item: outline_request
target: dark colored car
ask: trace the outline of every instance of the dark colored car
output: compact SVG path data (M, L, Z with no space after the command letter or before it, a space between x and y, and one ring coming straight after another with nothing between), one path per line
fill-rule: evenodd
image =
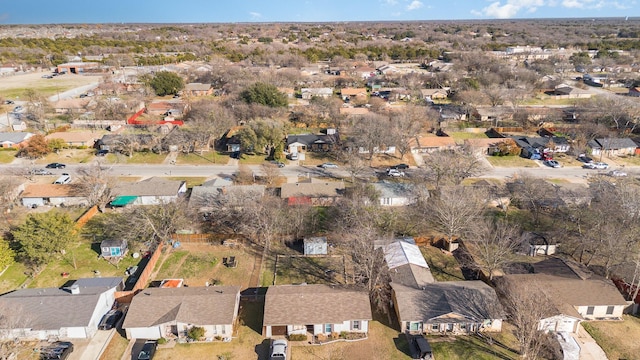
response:
M99 150L98 152L97 150L96 156L100 156L101 157L106 156L109 152L109 150Z
M60 341L52 344L46 347L40 349L41 359L44 360L64 360L68 358L74 349L72 342L66 342Z
M156 351L157 344L156 343L151 341L147 341L143 346L137 357L138 360L152 360Z
M285 166L285 164L279 161L274 161L276 160L270 162L270 163L275 165L280 168L286 167Z
M592 158L587 156L583 154L581 154L581 155L577 157L577 160L582 162L585 163L589 163L593 162L593 160Z
M51 163L47 165L46 164L46 168L60 169L64 169L66 166L65 164L59 163Z
M390 167L390 169L394 169L401 170L408 169L409 167L409 165L402 163Z
M105 314L102 319L98 327L101 330L109 330L116 327L116 325L123 315L123 312L119 310L111 310Z

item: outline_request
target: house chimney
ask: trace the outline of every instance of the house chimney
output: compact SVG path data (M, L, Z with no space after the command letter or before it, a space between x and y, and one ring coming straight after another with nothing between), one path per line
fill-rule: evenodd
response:
M69 289L71 293L71 294L75 295L80 294L80 290L79 285L75 284L74 284L70 286Z

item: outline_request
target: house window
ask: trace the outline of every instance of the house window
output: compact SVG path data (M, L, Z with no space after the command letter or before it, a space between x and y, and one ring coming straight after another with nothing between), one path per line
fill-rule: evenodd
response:
M590 306L588 307L587 308L587 313L585 314L589 315L593 315L594 313L595 307L591 306Z
M614 306L607 306L606 313L606 315L612 315L614 312Z
M356 320L352 321L351 325L351 329L354 330L360 330L360 322L359 320Z
M225 326L223 324L221 327L221 334L224 335L226 334L225 330Z
M324 327L325 333L331 333L332 331L332 324L325 324Z
M392 201L392 199L390 198L382 198L382 205L391 205Z
M439 331L439 324L432 324L432 330L435 331Z
M410 331L419 331L420 329L420 322L411 322L410 325Z
M467 328L467 324L463 323L461 324L459 324L459 328L462 330L465 330Z

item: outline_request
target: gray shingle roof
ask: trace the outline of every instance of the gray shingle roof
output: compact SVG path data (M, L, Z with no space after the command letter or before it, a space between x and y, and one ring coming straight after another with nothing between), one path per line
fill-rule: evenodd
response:
M471 320L479 322L490 319L503 319L505 316L494 289L490 287L481 281L452 281L450 282L437 282L425 285L424 290L416 289L397 284L391 283L396 299L396 306L399 313L400 321L421 321L427 323L437 323L439 317L449 314L456 314L465 318L462 322ZM453 317L447 317L444 321L453 322Z
M32 135L31 133L25 132L0 132L0 143L5 143L5 142L14 144L18 144L24 141Z
M264 317L263 326L302 325L328 323L339 323L349 320L368 320L372 319L371 309L368 295L366 292L342 286L334 286L318 284L312 285L275 285L268 288L265 299Z
M154 177L137 182L129 183L119 183L114 190L114 194L118 196L176 196L184 181L176 180L168 180Z
M11 309L16 312L21 312L22 326L31 328L35 330L55 330L65 327L84 327L88 326L99 299L100 294L122 283L122 278L101 278L97 279L80 279L74 283L79 286L80 294L72 294L67 290L56 288L41 288L17 290L0 296L0 307Z
M599 138L589 142L589 144L592 148L597 149L603 148L606 150L614 149L636 148L639 146L632 139L628 138Z
M144 289L134 297L122 326L124 328L149 327L175 321L203 325L217 325L232 324L236 316L235 309L236 300L239 296L240 286L210 286L208 287L155 288Z

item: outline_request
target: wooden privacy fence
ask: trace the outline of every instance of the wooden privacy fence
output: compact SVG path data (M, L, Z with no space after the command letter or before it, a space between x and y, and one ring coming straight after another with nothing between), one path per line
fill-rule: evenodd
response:
M130 303L134 295L140 291L145 288L149 281L154 268L162 253L163 244L160 242L150 257L149 260L138 278L132 290L116 292L115 295L116 300L120 303Z
M90 208L77 219L75 227L78 229L82 228L90 219L98 213L98 207L99 206L95 205L94 206Z

